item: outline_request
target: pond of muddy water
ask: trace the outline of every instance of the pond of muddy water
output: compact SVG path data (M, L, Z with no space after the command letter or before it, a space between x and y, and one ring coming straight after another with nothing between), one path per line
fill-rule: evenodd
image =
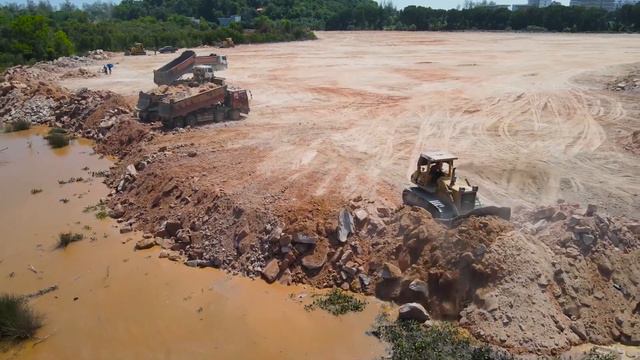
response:
M259 280L234 277L213 269L193 269L158 257L159 249L133 252L133 246L139 234L120 234L112 219L98 220L94 213L82 211L88 206L96 204L110 192L100 178L92 177L89 172L108 169L111 163L95 154L89 141L74 141L67 148L51 150L42 137L46 129L33 129L25 132L0 135L0 293L28 294L56 284L59 289L30 301L32 307L44 316L44 325L37 333L39 340L29 341L0 352L0 359L324 359L375 359L383 353L383 344L365 333L372 325L381 305L373 298L364 313L335 317L322 311L305 312L303 305L314 289L269 285ZM85 239L62 249L55 249L58 234L67 231L84 233ZM60 185L58 181L80 176L86 180ZM41 193L31 194L31 189L42 189Z

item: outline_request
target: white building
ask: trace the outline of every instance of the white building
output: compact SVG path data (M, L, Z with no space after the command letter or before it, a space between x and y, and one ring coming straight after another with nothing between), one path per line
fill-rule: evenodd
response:
M617 7L618 0L570 0L570 6L594 7L604 9L608 11L614 11Z
M532 7L546 7L551 5L553 1L551 0L528 0L528 5Z

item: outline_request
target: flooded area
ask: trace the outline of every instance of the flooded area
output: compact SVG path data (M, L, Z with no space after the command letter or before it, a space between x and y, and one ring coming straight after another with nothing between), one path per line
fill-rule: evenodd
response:
M372 299L363 313L335 317L322 311L305 311L303 305L313 293L312 289L267 284L262 281L236 277L211 269L193 269L158 257L159 249L133 252L137 234L119 234L113 219L98 220L94 213L82 211L87 207L97 203L110 191L91 172L109 169L110 161L95 154L89 143L78 141L61 150L51 150L42 137L44 129L0 135L0 256L0 289L6 293L27 294L54 285L60 289L29 301L44 318L44 325L37 333L37 339L0 352L0 359L235 359L239 358L282 359L376 359L383 353L384 345L366 334L383 305ZM55 249L58 234L66 231L81 232L86 238L63 249ZM62 184L57 181L81 177L84 181ZM31 189L43 189L40 193L32 194Z

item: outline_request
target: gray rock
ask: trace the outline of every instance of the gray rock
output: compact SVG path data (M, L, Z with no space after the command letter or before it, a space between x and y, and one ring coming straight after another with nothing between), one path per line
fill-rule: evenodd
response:
M125 211L122 205L119 204L114 207L114 208L109 210L108 213L109 217L116 219L120 218L125 215Z
M364 288L368 287L370 284L370 279L366 274L362 273L361 272L358 276L362 286Z
M349 235L355 232L353 216L351 214L347 209L344 208L340 211L337 232L338 236L338 240L343 243L346 242Z
M399 310L398 319L401 320L412 320L416 321L420 323L424 323L425 321L430 320L430 316L426 310L421 304L417 303L408 303L400 306Z
M565 220L567 218L567 214L562 211L557 211L550 220L553 221L553 222Z
M588 227L586 226L575 226L573 230L574 233L578 235L588 233L592 230Z
M556 210L554 207L545 207L547 208L542 208L536 211L533 215L533 220L537 222L538 221L544 219L549 219L555 214Z
M368 215L367 211L361 208L354 210L354 215L357 221L361 223L365 221L368 217Z
M294 238L293 241L294 243L303 244L315 245L317 240L315 239L317 238L301 233L297 233Z
M176 236L178 230L182 229L182 225L179 221L173 220L168 220L164 222L163 223L161 227L167 234L169 236Z
M344 271L352 276L355 276L358 270L358 265L355 263L351 261L347 262L343 267L343 269Z
M584 215L585 216L590 217L596 214L597 210L597 206L593 204L588 204L587 209Z
M138 173L136 169L134 164L131 164L126 167L126 173L131 176L134 177L136 177Z
M581 224L583 220L583 217L578 215L572 215L569 219L567 224L571 227Z
M197 259L193 260L189 260L185 262L186 265L192 267L214 267L214 265L211 261L207 260L200 260Z
M402 277L402 271L396 266L390 263L386 262L383 266L381 273L381 277L386 280L398 279Z
M134 249L136 250L140 250L149 249L155 246L156 244L155 239L151 238L145 238L147 239L142 239L137 242L136 243Z
M582 242L585 246L589 246L593 244L595 240L595 238L593 235L589 234L582 234L581 238Z
M409 289L415 293L426 298L427 296L428 298L428 287L427 283L419 279L414 279L409 285Z
M581 340L585 341L588 339L584 325L579 321L575 321L570 325L570 328Z
M129 225L125 225L120 228L119 232L122 234L128 233L133 231L132 227Z
M309 270L317 270L323 267L327 260L327 251L323 251L318 253L313 253L303 257L301 263L303 267Z
M279 266L278 260L277 259L274 259L270 260L262 271L262 275L267 282L270 283L274 282L277 278L280 271Z

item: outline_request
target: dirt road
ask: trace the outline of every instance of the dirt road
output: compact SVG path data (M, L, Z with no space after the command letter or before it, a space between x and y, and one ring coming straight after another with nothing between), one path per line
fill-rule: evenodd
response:
M580 203L596 203L611 214L637 214L640 205L640 160L619 145L637 128L638 105L607 90L600 81L623 71L621 65L637 61L640 49L637 35L473 33L441 33L347 32L318 34L319 40L311 42L242 46L234 49L197 49L201 55L216 51L229 56L230 68L222 74L229 82L252 90L252 111L247 120L228 125L232 130L210 125L194 136L196 143L216 138L221 131L239 132L227 139L229 146L251 146L262 155L255 171L266 178L275 176L304 186L317 196L333 190L349 196L378 191L372 195L396 204L400 201L400 189L406 184L418 153L424 149L446 149L460 156L459 174L480 185L484 201L514 206L553 203L559 198ZM173 58L175 54L140 57L116 57L114 75L88 79L66 79L62 84L71 88L86 87L112 90L129 96L134 102L138 91L153 88L151 71Z

